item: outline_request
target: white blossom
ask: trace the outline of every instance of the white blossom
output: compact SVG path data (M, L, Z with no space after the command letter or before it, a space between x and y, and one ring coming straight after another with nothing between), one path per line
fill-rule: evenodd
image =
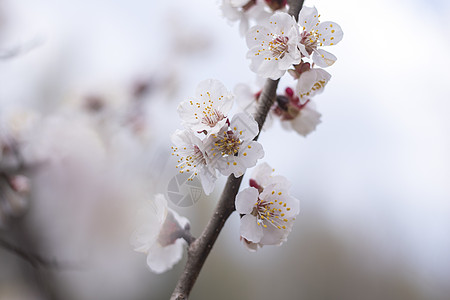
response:
M299 134L305 137L315 130L317 126L321 123L321 114L316 110L315 105L312 101L307 101L298 111L295 117L289 120L282 120L281 124L282 124L283 128L296 131Z
M292 228L295 218L299 212L299 201L295 198L290 196L284 184L275 182L263 187L258 185L258 188L252 187L247 188L238 193L235 203L237 212L242 215L240 227L240 235L250 247L251 249L256 250L254 245L248 243L256 243L260 246L265 245L280 245L285 241Z
M250 181L250 187L237 194L235 203L237 212L244 215L241 219L241 224L240 228L241 240L248 250L255 251L264 245L281 245L286 239L291 229L296 216L299 212L299 201L288 194L288 190L292 184L284 177L279 175L274 176L272 172L276 171L266 163L261 163L253 170Z
M315 64L321 67L327 67L332 65L338 59L334 55L318 47L335 45L342 40L343 32L340 26L336 23L328 21L320 23L319 19L320 15L315 7L312 8L303 6L299 15L299 24L302 28L301 39L298 46L303 56L309 57L312 53L312 58Z
M249 50L247 54L247 58L251 59L250 69L262 77L266 78L277 79L281 77L291 65L300 63L301 56L300 52L297 46L300 40L299 28L294 18L286 13L278 12L260 25L250 28L246 36L246 40Z
M182 121L186 128L196 132L206 132L208 136L217 133L223 126L226 122L228 113L232 107L233 103L233 96L220 81L212 79L208 79L199 83L196 90L195 97L181 103L178 107L178 112Z
M180 173L191 173L191 177L187 180L192 180L192 177L198 176L202 184L205 194L209 195L214 188L214 185L217 178L215 169L211 167L206 151L204 142L191 131L187 130L177 130L172 136L172 142L176 145L172 148L173 152L172 155L176 156L178 160L178 165L176 166L179 170Z
M206 142L208 155L211 159L213 166L219 170L223 175L228 176L233 173L236 178L243 175L246 169L255 166L258 160L264 156L262 145L252 139L259 133L257 122L252 117L245 113L237 113L232 119L229 126L226 125L216 134L211 135Z
M242 37L245 35L249 28L250 21L254 21L258 23L268 18L272 15L272 12L268 11L264 1L260 0L223 0L221 6L223 16L231 22L239 22L239 31Z
M147 264L152 271L156 273L161 273L170 269L182 258L183 252L183 247L187 243L176 234L177 231L184 230L189 223L187 219L178 215L175 211L171 210L167 205L167 201L162 194L156 194L154 201L147 201L144 206L139 212L138 218L141 223L133 234L130 241L135 251L147 254Z

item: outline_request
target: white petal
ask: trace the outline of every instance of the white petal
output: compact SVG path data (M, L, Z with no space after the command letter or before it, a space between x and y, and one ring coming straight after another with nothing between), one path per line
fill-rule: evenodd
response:
M319 42L322 43L318 45L323 46L335 45L342 40L343 36L343 32L341 28L338 24L334 22L327 21L319 24L318 28L318 32L320 35Z
M269 78L273 80L276 80L280 78L285 74L286 70L281 70L280 71L279 66L277 61L273 59L269 60L268 59L266 60L261 56L258 60L252 59L252 61L255 61L260 63L258 65L254 64L250 64L250 69L260 76L264 78Z
M267 37L270 36L270 32L268 28L267 28L263 26L256 25L258 26L254 26L247 31L246 36L246 41L248 48L252 48L256 46L260 46L262 41L271 41L272 39Z
M308 32L315 27L318 22L318 12L316 8L314 7L309 7L303 6L299 14L299 25L304 28L304 30L308 31Z
M219 97L223 97L227 99L228 97L232 97L232 95L231 94L223 84L223 83L218 80L212 79L208 79L201 81L198 85L196 89L196 97L207 101L211 98L214 101L218 101ZM209 95L207 94L209 91Z
M136 229L129 240L135 251L147 253L149 249L153 246L157 239L163 224L167 215L167 201L162 194L158 194L153 201L146 201L142 207L139 210L136 216Z
M271 183L271 184L265 187L264 188L263 192L259 195L259 198L269 202L272 201L279 199L280 195L282 196L286 194L286 195L290 194L288 192L288 190L284 190L279 188L276 183Z
M179 104L177 108L177 111L179 115L183 122L186 122L190 124L195 124L195 123L199 122L199 120L195 118L195 112L197 111L197 107L194 106L190 104L190 101L197 102L194 98L190 98L186 101L184 101Z
M248 215L244 215L241 219L240 228L240 235L245 238L249 241L256 243L260 241L263 236L263 230L262 225L258 225L256 217L252 215L246 214Z
M239 158L240 157L232 156L228 156L221 159L216 166L220 173L225 176L230 176L228 175L234 174L236 178L241 176L245 173L246 169L245 165L242 162Z
M264 151L262 146L260 143L253 141L249 142L251 143L246 143L242 145L243 149L239 151L238 156L238 157L242 163L246 168L250 168L256 165L257 161L262 158L264 157Z
M169 213L171 213L176 221L180 227L182 229L186 228L187 225L190 224L189 220L185 217L179 215L177 212L170 208L168 208Z
M250 214L255 206L255 202L256 203L258 199L259 193L257 189L252 187L250 187L241 191L237 194L235 202L236 210L238 213L243 214Z
M234 89L234 91L236 102L241 109L245 112L251 115L252 115L256 112L257 102L255 98L255 93L253 93L249 85L240 83L242 84L237 84Z
M156 210L156 213L161 224L165 222L164 221L167 215L168 208L168 204L166 199L164 195L162 194L156 194L155 197L154 202Z
M200 149L202 145L202 141L191 131L189 130L181 130L177 129L173 135L172 133L171 139L172 143L176 145L178 147L183 147L187 146L198 145Z
M242 140L247 141L252 140L259 132L258 124L257 123L251 115L244 113L238 113L233 116L233 117L230 123L230 126L234 132L237 132Z
M262 245L280 245L286 240L287 236L289 233L291 228L289 228L287 224L285 226L288 228L284 229L279 229L276 227L266 222L267 226L264 230L264 234L259 243Z
M277 12L270 18L269 19L269 26L276 30L273 33L285 35L292 29L290 28L295 28L298 33L298 28L297 23L293 17L288 14L284 12Z
M255 243L248 241L244 238L241 237L241 240L245 247L251 252L256 252L258 249L258 247L262 247L259 243Z
M264 186L262 187L267 186L272 174L274 170L268 163L264 162L255 167L252 173L251 178L255 180L259 185Z
M310 57L310 55L306 50L306 48L304 44L299 43L297 46L299 49L302 55L308 58Z
M305 137L316 129L317 125L321 123L321 114L315 110L309 102L306 106L302 108L297 117L290 121L293 129L301 135Z
M240 19L242 14L237 8L232 6L229 0L224 0L223 2L222 0L222 5L220 6L222 13L222 15L230 21L236 21Z
M152 271L158 274L162 273L172 268L175 264L181 260L183 253L183 248L185 244L185 240L179 239L173 244L162 248L159 244L155 245L149 252L147 258L147 264Z
M298 215L300 210L300 201L294 197L293 197L289 195L279 199L281 200L287 204L287 206L291 208L290 211L286 212L286 217L289 218L294 217Z
M291 48L290 47L290 52L285 55L282 59L278 60L278 68L281 70L285 70L289 69L292 65L295 65L299 63L301 59L301 55L300 52L296 46Z
M241 7L247 4L248 2L248 0L229 0L230 4L234 7Z
M309 99L316 95L321 93L331 77L329 73L322 69L312 69L308 71L303 72L298 80L296 88L296 94L300 99L300 103L303 104Z
M199 174L199 178L202 184L203 189L206 195L210 195L210 193L214 190L216 179L217 181L216 171L213 169L209 167L205 167L201 169Z
M291 182L285 177L280 175L275 175L277 176L272 176L270 179L269 184L274 184L276 189L283 190L289 190L291 186Z
M325 68L330 66L334 64L337 59L337 57L330 53L324 50L320 49L313 50L313 54L312 58L314 62L317 66Z

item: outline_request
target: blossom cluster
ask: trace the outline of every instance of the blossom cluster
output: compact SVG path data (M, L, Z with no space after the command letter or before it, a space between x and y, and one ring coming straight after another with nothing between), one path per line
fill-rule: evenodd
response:
M177 160L176 168L180 174L189 173L189 181L198 176L206 195L211 194L219 175L241 177L248 168L256 167L251 176L249 187L240 191L235 198L235 208L240 217L240 239L251 252L266 245L280 245L287 240L299 211L299 200L290 194L290 182L283 176L273 174L274 170L266 163L255 165L264 155L262 145L255 140L261 129L253 117L256 113L262 90L253 92L249 86L239 84L232 93L218 80L208 79L199 83L194 96L180 103L177 109L184 129L176 130L172 137L172 154ZM332 76L322 68L330 66L336 61L336 57L320 47L336 45L342 38L343 34L339 25L332 22L319 22L320 16L315 8L302 7L298 22L286 12L286 0L223 0L222 5L223 14L232 21L240 21L241 33L246 32L246 42L249 49L247 55L251 60L250 69L263 78L278 79L287 72L297 81L294 88L286 87L283 92L278 94L268 114L265 130L275 118L279 118L285 128L292 129L303 136L310 134L320 122L321 114L316 111L312 98L323 91ZM152 270L159 273L169 269L181 259L183 246L190 242L189 222L168 207L164 196L159 194L144 210L144 223L138 227L131 241L137 251L147 253L147 263ZM230 115L235 99L243 111ZM248 29L251 20L259 24Z
M176 156L178 163L176 167L180 173L189 173L191 178L198 175L206 195L211 193L219 174L226 176L233 174L237 177L242 176L247 168L255 166L258 160L264 156L262 145L253 140L259 131L257 122L248 113L237 113L231 118L229 114L234 102L234 95L226 89L224 85L218 80L208 79L200 83L196 90L195 97L183 101L178 107L179 114L185 129L176 131L171 138L174 144L172 155Z
M251 59L250 69L262 77L275 80L281 77L292 66L299 65L303 58L311 58L315 65L323 68L333 65L337 58L332 54L322 49L323 46L331 46L337 44L343 38L343 33L339 25L333 22L320 22L318 12L316 8L303 7L300 13L298 22L291 16L283 12L278 12L260 24L250 28L246 35L246 40L249 50L246 56ZM304 70L296 69L296 71L306 71Z
M313 98L322 92L332 76L323 69L334 64L337 58L332 54L322 49L322 47L335 45L342 39L343 33L339 25L333 22L320 22L318 12L315 7L303 7L300 12L298 22L291 16L283 12L278 12L250 29L245 36L248 48L247 57L251 60L250 69L262 78L278 79L288 72L296 81L295 87L286 87L284 94L278 95L270 113L267 128L275 117L279 118L286 129L292 129L304 137L312 132L320 122L321 115L316 109ZM245 111L251 112L255 109L261 90L253 92L250 87L242 84L235 88L237 101Z

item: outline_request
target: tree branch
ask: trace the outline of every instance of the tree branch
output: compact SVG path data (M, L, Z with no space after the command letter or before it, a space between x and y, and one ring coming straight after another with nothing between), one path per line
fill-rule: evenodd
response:
M206 259L227 219L235 209L235 199L242 181L243 175L237 178L231 175L228 178L222 194L218 202L213 215L200 237L190 244L188 251L188 258L183 272L180 277L172 295L170 300L187 300ZM267 79L259 98L257 111L255 115L255 119L258 124L260 131L271 108L275 100L279 79L275 80ZM298 15L304 1L302 0L293 0L289 2L289 14L298 19ZM256 141L259 136L259 132L255 139Z
M74 269L78 269L81 267L69 264L63 264L54 260L50 260L46 259L39 255L32 253L28 252L17 246L16 246L9 242L1 238L0 239L0 247L9 252L19 257L30 264L35 269L41 268L49 270L61 270Z

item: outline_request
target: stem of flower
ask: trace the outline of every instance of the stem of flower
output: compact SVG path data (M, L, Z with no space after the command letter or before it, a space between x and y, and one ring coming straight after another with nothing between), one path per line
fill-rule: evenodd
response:
M227 219L235 209L235 199L242 181L243 175L237 178L231 175L228 178L222 194L218 202L213 215L200 237L190 244L188 251L188 258L184 270L179 279L170 300L187 300L206 259ZM276 91L278 86L279 80L275 80L267 79L258 100L259 105L255 115L255 119L258 124L260 131L271 108L276 98ZM289 3L289 14L293 16L298 20L299 13L304 1L302 0L290 0ZM257 141L259 134L255 138Z

